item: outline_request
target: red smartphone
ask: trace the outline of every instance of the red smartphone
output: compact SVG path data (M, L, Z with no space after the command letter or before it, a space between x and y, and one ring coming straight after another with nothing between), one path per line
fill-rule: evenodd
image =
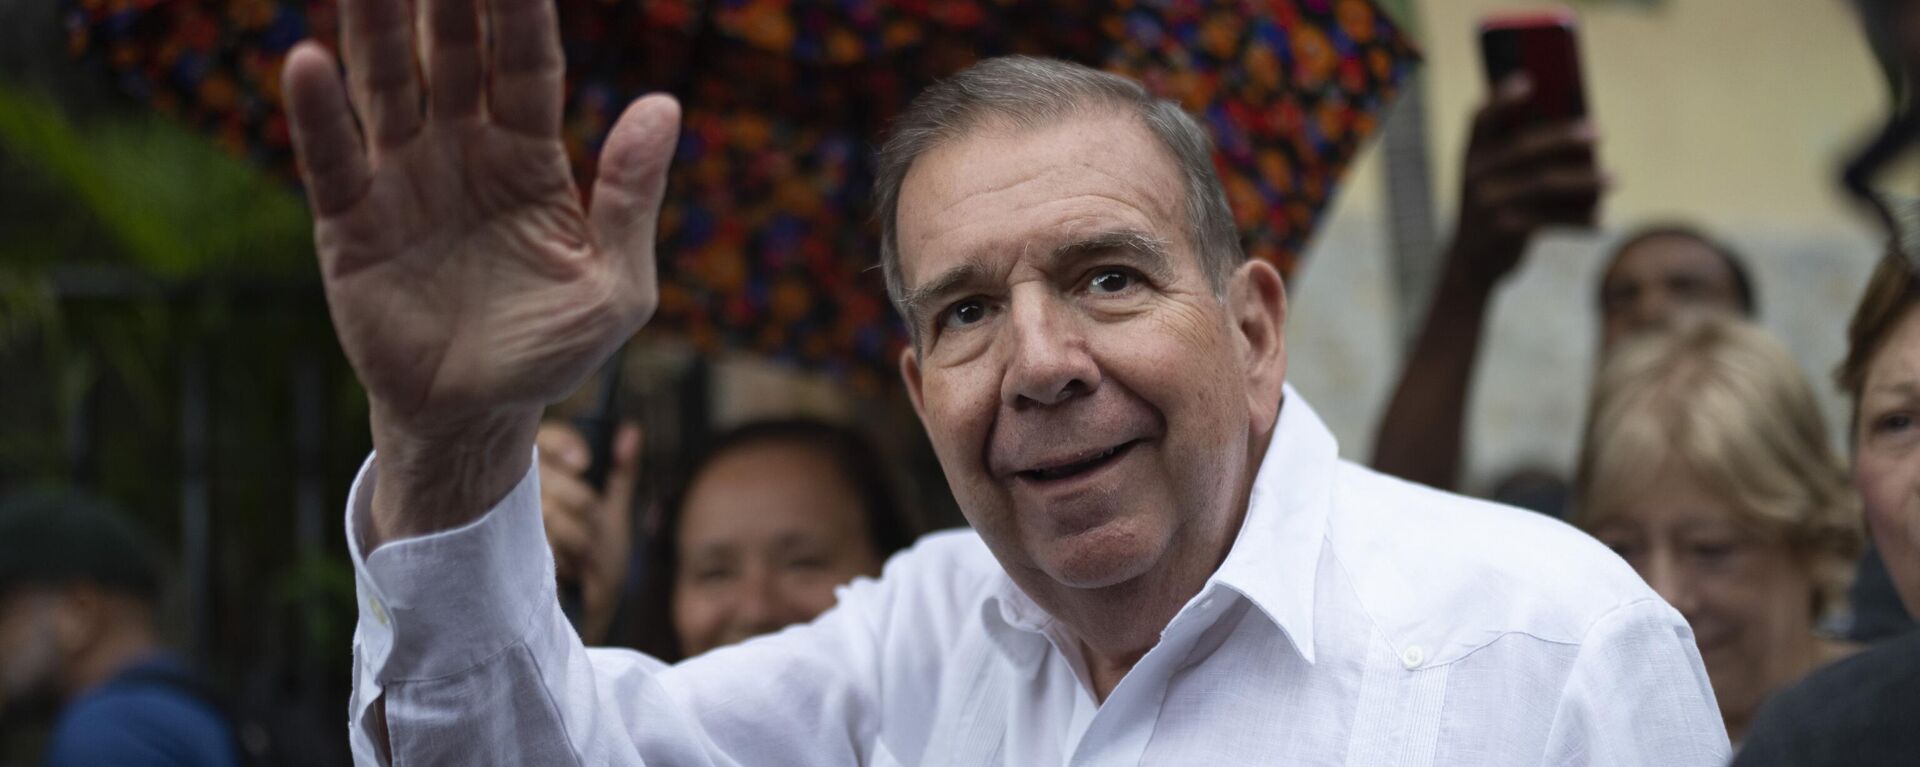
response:
M1532 91L1526 111L1530 120L1548 122L1566 121L1586 117L1587 109L1577 43L1577 23L1571 10L1494 15L1484 18L1480 26L1482 54L1490 87L1495 87L1515 72L1526 72L1532 83Z

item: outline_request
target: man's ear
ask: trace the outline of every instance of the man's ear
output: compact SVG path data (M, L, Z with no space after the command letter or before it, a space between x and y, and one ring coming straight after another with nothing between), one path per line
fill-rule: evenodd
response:
M1228 290L1229 308L1245 366L1248 402L1253 421L1263 429L1270 427L1277 416L1285 378L1287 358L1284 328L1288 307L1284 281L1274 267L1264 260L1255 258L1247 261L1234 274Z
M905 385L916 414L924 425L925 421L923 405L922 380L916 350L910 346L902 351L899 363L901 376Z

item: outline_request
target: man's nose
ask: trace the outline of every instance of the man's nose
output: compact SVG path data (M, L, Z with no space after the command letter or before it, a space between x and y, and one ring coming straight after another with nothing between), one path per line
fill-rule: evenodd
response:
M1051 406L1090 392L1100 384L1100 372L1089 352L1079 320L1059 297L1031 291L1023 295L1016 295L1009 309L1008 325L1010 352L1002 389L1003 404L1015 408Z
M1632 315L1635 328L1641 331L1663 328L1669 326L1674 312L1674 307L1672 299L1665 290L1657 288L1649 288L1641 291L1635 302Z

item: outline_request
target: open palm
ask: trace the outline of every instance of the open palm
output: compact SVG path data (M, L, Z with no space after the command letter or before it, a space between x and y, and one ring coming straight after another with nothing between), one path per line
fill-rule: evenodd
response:
M326 50L309 41L291 53L284 73L290 116L316 223L316 243L336 333L379 413L417 428L459 422L499 411L532 411L565 394L649 317L657 301L653 243L660 200L678 128L678 106L666 96L649 97L629 106L606 142L590 210L582 203L559 138L564 69L552 0L344 0L341 4L346 83ZM419 4L418 34L409 6Z

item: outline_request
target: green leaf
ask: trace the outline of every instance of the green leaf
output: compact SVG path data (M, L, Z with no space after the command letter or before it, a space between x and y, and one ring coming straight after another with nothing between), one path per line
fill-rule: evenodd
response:
M299 196L279 182L218 148L213 141L157 115L143 115L76 126L49 101L0 85L0 149L41 174L85 210L123 251L122 258L140 270L166 279L243 276L300 277L314 272L310 218ZM102 260L99 254L88 253L62 260Z

